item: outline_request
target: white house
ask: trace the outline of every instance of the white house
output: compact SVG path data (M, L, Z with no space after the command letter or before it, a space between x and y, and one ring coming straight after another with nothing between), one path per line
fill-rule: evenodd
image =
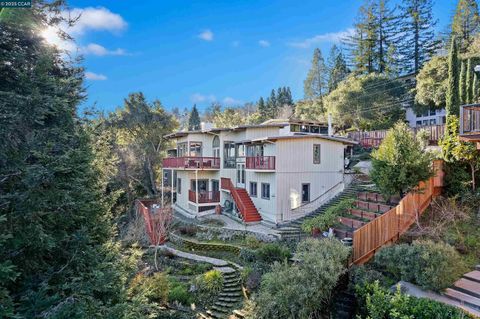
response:
M228 129L214 128L206 130L173 133L166 137L176 140L176 155L163 160L163 169L174 169L176 177L176 201L173 206L178 212L193 216L221 205L224 213L240 218L245 222L263 222L269 224L280 224L303 216L343 190L345 186L344 181L344 166L345 148L356 143L345 138L328 135L328 126L320 123L291 120L271 120L259 125L246 125Z

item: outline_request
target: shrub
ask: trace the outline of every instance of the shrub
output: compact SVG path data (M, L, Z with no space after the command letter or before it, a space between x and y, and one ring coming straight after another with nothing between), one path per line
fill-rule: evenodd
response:
M260 241L255 237L251 235L247 235L245 238L245 243L248 248L255 249L259 248L261 244L261 241Z
M376 254L374 262L377 267L382 271L390 274L398 280L408 281L416 284L426 289L440 291L449 286L465 272L466 268L464 263L457 251L450 245L443 243L435 243L431 241L414 241L412 245L404 244L396 245L382 249Z
M272 266L272 270L263 276L259 293L251 317L260 319L267 318L318 318L327 313L332 293L338 282L339 277L346 272L346 262L350 250L337 240L333 239L316 240L311 238L299 243L296 256L301 261L296 264L276 263Z
M272 263L276 261L282 261L290 259L292 255L289 249L285 247L275 243L268 243L259 248L256 252L256 257L257 255L258 260L267 263Z
M357 285L356 292L357 299L360 304L361 314L368 318L383 318L387 319L408 318L434 318L439 319L462 318L473 318L459 309L439 302L428 299L412 297L401 293L400 287L397 287L397 291L393 293L385 289L380 287L379 282L375 281L374 283L368 283L362 286Z
M138 274L132 281L129 288L129 295L142 296L146 298L150 301L156 302L162 305L167 304L170 285L169 281L167 276L163 273L158 272L153 274L152 276L146 276L142 274Z
M179 227L178 230L181 235L192 237L196 235L197 231L197 227L188 225L184 225Z
M223 275L219 270L211 270L199 276L195 279L195 284L198 292L197 297L200 302L205 305L209 304L213 302L215 298L222 289L224 280Z
M172 283L171 281L171 286L172 286L169 292L168 297L169 302L177 302L184 305L189 305L194 302L193 301L193 296L189 293L187 285L185 284L173 281Z
M245 267L242 272L242 282L244 286L248 291L252 292L257 290L260 286L261 278L262 278L262 274L258 269L249 267Z
M239 256L240 260L241 260L247 263L252 263L256 260L257 256L255 251L251 249L245 248L241 248Z
M334 205L328 208L324 213L309 219L303 222L301 226L302 230L307 233L312 233L313 229L326 230L336 224L338 219L339 215L347 211L354 206L355 199L351 198L347 198Z

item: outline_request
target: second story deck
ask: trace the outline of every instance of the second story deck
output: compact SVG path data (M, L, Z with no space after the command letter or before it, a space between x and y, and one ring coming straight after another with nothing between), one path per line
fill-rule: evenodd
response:
M480 143L480 104L473 104L469 105L465 105L461 106L460 111L460 135L461 139L465 141L474 142Z
M220 157L208 157L188 156L183 157L170 157L163 160L163 168L185 169L190 170L188 169L196 170L194 169L207 170L216 170L220 169Z

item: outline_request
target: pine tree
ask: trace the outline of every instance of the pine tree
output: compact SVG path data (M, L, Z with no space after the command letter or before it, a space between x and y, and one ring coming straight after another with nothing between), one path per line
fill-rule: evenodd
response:
M313 55L311 67L304 82L304 95L306 99L315 99L320 97L326 93L327 79L328 70L327 69L320 49L316 48Z
M459 0L456 8L452 23L452 33L456 38L459 45L459 51L462 53L466 51L466 50L473 40L473 36L479 31L480 23L480 19L478 5L476 0Z
M280 86L277 90L277 106L280 108L286 105L285 100L284 89L281 87Z
M459 96L459 103L461 104L465 104L466 102L466 65L464 61L462 60L460 63L459 85L459 90L458 88Z
M329 73L328 80L328 94L335 89L341 81L343 81L347 76L349 71L348 70L347 64L343 55L336 45L333 45L330 51L328 62Z
M287 101L288 105L294 106L294 104L291 92L290 87L287 87L286 90Z
M268 108L265 102L264 101L263 97L260 97L259 102L258 100L257 107L258 111L260 114L260 121L264 121L269 118L269 113Z
M191 131L200 130L201 126L201 124L200 117L196 106L194 103L194 105L191 112L190 113L188 124L188 130Z
M473 74L472 64L472 60L468 58L467 63L466 70L465 83L466 81L465 88L466 92L465 95L465 99L464 104L469 104L473 102L473 79L472 72Z
M268 119L271 119L276 118L279 108L278 104L278 100L274 89L272 89L271 92L270 96L267 101L268 113Z
M447 120L449 115L459 115L459 107L460 103L459 98L459 76L458 63L458 49L455 36L451 41L451 46L448 58L448 83L446 97L446 104Z
M478 76L476 72L474 72L473 75L472 92L472 103L478 103L479 101L479 85Z
M396 16L395 9L389 8L389 0L379 0L378 5L378 73L391 73L396 67L392 64L397 62L396 55L396 48L394 44L398 39L398 17Z
M434 54L438 46L438 42L435 39L435 33L434 29L437 23L433 16L432 10L433 4L433 0L404 0L401 9L400 16L403 17L401 32L404 33L402 44L399 49L400 53L403 58L404 71L418 73L423 64Z

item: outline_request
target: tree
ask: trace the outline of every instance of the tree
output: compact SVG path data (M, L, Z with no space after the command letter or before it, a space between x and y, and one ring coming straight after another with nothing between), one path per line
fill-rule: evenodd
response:
M472 103L478 103L479 101L479 83L478 76L476 72L475 71L473 75L472 90Z
M433 0L404 0L401 9L400 16L403 17L401 31L404 35L400 48L400 54L403 58L402 64L406 72L411 72L418 73L423 65L435 52L438 46L438 42L434 40L435 34L434 30L437 23L432 14Z
M389 78L384 75L372 74L355 77L351 75L345 80L339 84L338 88L333 91L324 98L324 105L328 112L332 114L337 125L345 128L354 127L361 129L382 129L391 127L397 121L404 118L403 101L405 100L406 88L402 82Z
M103 172L98 172L88 131L82 126L82 119L77 116L77 107L84 100L83 69L56 48L49 45L38 35L38 31L64 22L58 13L66 9L57 3L36 1L30 10L3 10L0 22L0 79L0 112L2 116L0 128L0 253L0 317L5 318L96 318L143 317L149 314L135 314L134 302L129 302L125 289L134 261L120 254L120 246L113 241L114 234L110 211L110 196L104 192Z
M378 26L378 73L395 73L397 61L396 52L397 49L394 44L398 39L399 32L398 25L399 20L394 9L389 9L388 0L378 0L377 20Z
M298 101L295 106L295 118L303 120L308 120L315 121L326 122L325 109L323 103L323 99L319 98L314 100L306 100Z
M267 108L268 112L267 115L268 115L267 119L269 119L276 118L276 117L278 113L278 109L279 109L277 97L273 88L271 91L270 97L267 100Z
M318 240L314 239L307 239L298 245L296 256L301 262L292 265L285 263L275 263L271 271L263 276L260 290L253 313L248 316L259 319L274 318L284 319L291 318L319 318L323 315L327 315L329 311L329 304L334 290L340 277L347 271L346 262L349 255L349 250L340 241L333 239Z
M447 119L447 126L445 130L446 132L444 136L440 141L439 144L442 148L442 152L444 160L451 163L460 162L467 164L470 168L472 189L474 192L476 189L476 173L480 168L480 157L478 151L473 143L461 141L459 137L459 120L457 116L450 115Z
M455 37L453 37L451 41L451 47L449 52L448 61L448 83L446 95L446 109L447 115L459 115L459 107L460 103L459 88L458 54L458 50Z
M200 130L201 124L200 117L196 106L194 103L194 105L191 112L190 113L188 124L188 130L191 131Z
M313 99L318 98L322 96L326 93L327 79L328 70L327 69L320 49L316 48L313 55L312 62L310 69L304 82L304 95L306 99Z
M466 92L465 95L465 104L469 104L473 102L473 78L472 74L473 72L472 59L468 59L466 64L465 87Z
M221 112L217 112L213 120L215 127L220 128L230 128L245 124L246 124L246 117L238 108L228 107Z
M387 196L391 196L397 194L402 198L408 192L417 186L419 182L427 179L432 176L432 170L431 168L432 158L431 154L425 151L423 144L419 137L414 137L412 131L405 123L399 122L389 131L377 150L373 151L372 156L372 170L370 174L372 179L382 193Z
M446 97L446 93L448 85L448 68L447 57L439 56L435 56L423 66L416 78L415 101L416 103L429 109L441 109L445 108Z
M258 111L260 114L261 119L264 121L267 119L268 119L269 112L267 106L264 101L263 97L260 97L259 102L258 100L257 107Z
M342 81L347 77L349 72L346 61L342 53L336 45L333 45L330 51L328 62L328 68L329 72L328 81L328 93L332 92L333 90L337 88L338 84Z
M462 60L460 63L459 83L458 85L459 85L458 91L459 93L459 100L460 104L465 104L466 102L466 66L465 61Z
M470 44L472 43L474 35L478 33L480 25L480 19L478 5L476 0L459 0L453 17L452 26L452 36L455 36L458 42L460 52L465 52Z

